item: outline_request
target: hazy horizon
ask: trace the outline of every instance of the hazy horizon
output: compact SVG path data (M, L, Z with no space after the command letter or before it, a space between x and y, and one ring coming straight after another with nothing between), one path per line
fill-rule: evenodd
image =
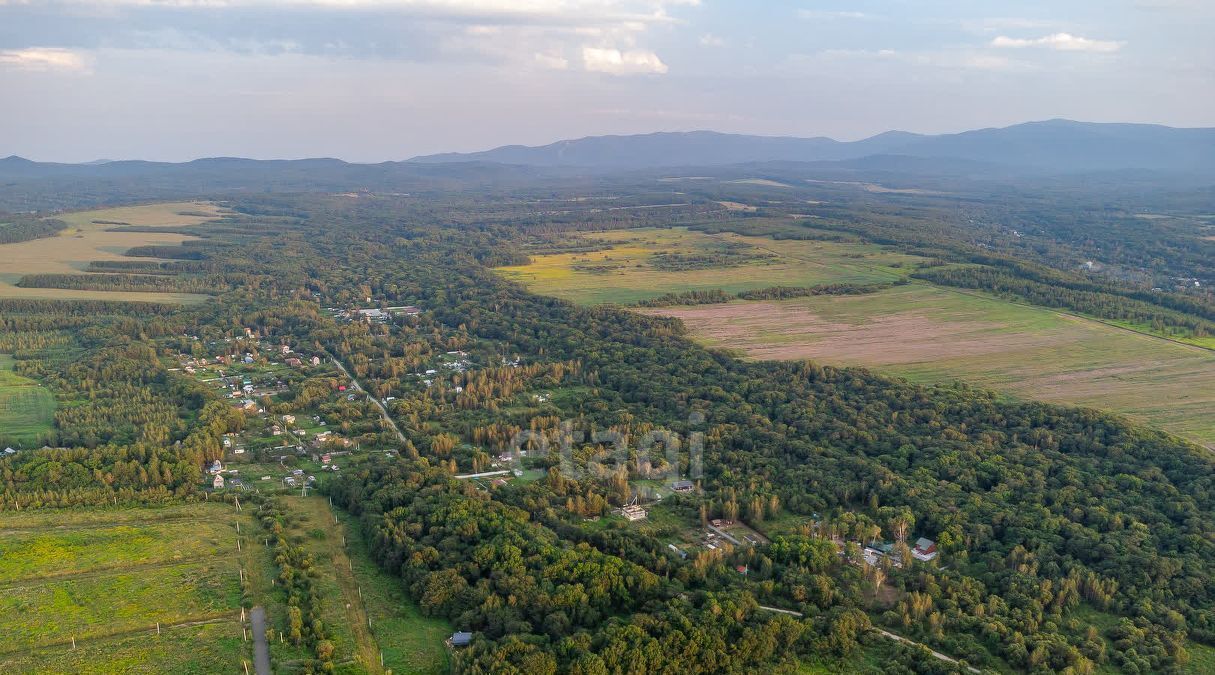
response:
M743 2L706 0L57 0L35 3L0 0L0 85L15 104L0 109L0 157L13 154L41 161L86 162L101 158L176 161L215 156L262 158L334 157L355 162L399 160L422 154L477 151L508 144L537 145L587 136L709 129L726 133L856 140L894 129L932 135L1056 118L1191 127L1215 127L1215 51L1205 31L1215 20L1215 7L1197 0L1151 0L1001 3L891 2Z

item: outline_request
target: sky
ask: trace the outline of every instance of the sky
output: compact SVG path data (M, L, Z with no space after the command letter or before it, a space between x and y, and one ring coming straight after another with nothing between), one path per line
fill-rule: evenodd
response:
M0 0L0 156L13 154L44 161L88 161L104 158L178 161L209 156L272 158L333 157L362 162L397 160L428 153L479 150L512 143L532 145L591 135L710 129L726 132L856 139L893 129L937 134L1051 118L1215 127L1215 0L851 0Z

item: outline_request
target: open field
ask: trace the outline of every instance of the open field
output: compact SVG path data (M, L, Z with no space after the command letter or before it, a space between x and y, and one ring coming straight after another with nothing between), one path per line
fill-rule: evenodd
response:
M35 444L43 434L51 432L56 402L51 392L34 381L13 372L14 362L11 355L0 354L0 442Z
M1215 448L1215 353L1143 335L1052 310L1014 304L999 299L921 284L912 284L865 296L824 296L786 300L666 308L647 311L681 318L695 337L712 346L735 348L756 359L814 359L828 364L865 366L923 382L960 380L1022 398L1100 408L1142 421Z
M154 630L110 639L94 641L79 640L75 651L70 644L9 653L0 655L0 672L13 673L75 674L162 673L179 673L185 675L198 675L221 672L243 672L240 665L243 643L241 628L237 620L233 619L206 624L163 627L160 636Z
M330 634L329 638L334 644L334 663L354 661L353 667L342 672L380 672L374 640L369 637L366 615L357 596L357 585L352 580L351 566L342 549L342 534L323 497L283 497L291 514L296 517L288 530L293 539L304 539L301 543L313 561L317 574L313 580L321 605L321 618Z
M353 578L361 590L361 602L370 620L375 641L383 655L385 668L399 675L436 675L449 672L448 653L443 643L454 630L444 619L422 616L419 606L407 596L401 580L380 569L373 561L357 520L345 513L338 513L348 541L346 548L353 570Z
M236 544L238 522L252 528L252 519L229 505L204 503L158 508L59 510L0 514L0 629L7 639L0 649L0 672L39 672L236 672L248 649L239 626L241 592Z
M526 285L533 292L567 299L581 304L632 303L674 292L719 289L731 293L780 285L807 286L831 283L875 283L896 281L910 273L920 258L887 251L875 245L816 241L783 240L726 233L716 235L682 228L643 228L585 233L584 238L610 242L610 247L598 251L536 255L528 265L498 268L502 275ZM682 270L659 266L663 258L720 255L734 256L737 264L691 264Z
M212 204L197 202L177 202L60 214L56 217L68 223L68 227L56 236L16 243L0 245L0 257L7 261L0 275L0 298L73 299L94 299L189 303L205 300L207 296L178 293L124 292L45 288L23 288L15 286L25 274L54 273L78 274L83 272L90 262L101 260L133 260L123 254L133 247L145 245L176 245L193 237L175 233L139 232L114 232L109 230L122 225L177 227L195 225L219 216L222 209Z

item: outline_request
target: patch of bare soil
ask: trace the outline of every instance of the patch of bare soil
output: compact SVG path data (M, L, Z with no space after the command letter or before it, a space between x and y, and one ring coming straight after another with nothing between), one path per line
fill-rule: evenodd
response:
M774 360L823 359L838 362L871 365L903 364L957 357L1002 353L1057 344L1067 339L1063 336L1046 333L1033 335L1000 333L1000 324L979 321L945 320L912 311L872 317L863 323L845 323L828 320L801 305L772 302L735 303L654 309L647 312L681 318L691 332L719 345L743 350L749 357Z

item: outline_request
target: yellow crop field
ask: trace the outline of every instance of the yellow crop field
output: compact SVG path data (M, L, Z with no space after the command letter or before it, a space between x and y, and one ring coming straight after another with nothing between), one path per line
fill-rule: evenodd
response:
M16 285L25 274L56 273L80 274L93 261L131 260L123 253L134 247L146 245L177 245L193 236L174 233L112 231L119 223L136 226L167 226L174 227L195 225L220 216L224 211L214 204L199 202L173 202L139 206L112 208L63 214L56 217L69 224L58 236L0 245L0 298L117 300L188 303L204 301L207 296L178 293L124 292L47 288L21 288Z

